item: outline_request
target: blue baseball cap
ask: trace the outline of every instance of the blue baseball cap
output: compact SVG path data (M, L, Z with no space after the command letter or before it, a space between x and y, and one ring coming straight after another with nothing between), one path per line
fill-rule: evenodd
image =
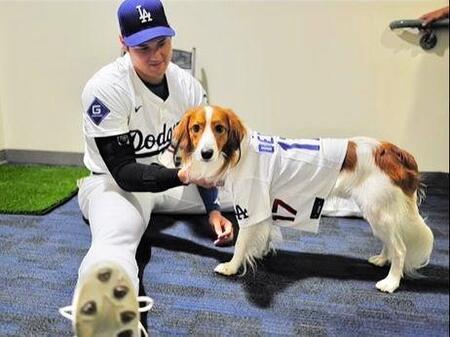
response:
M118 10L118 18L122 36L126 45L130 47L134 47L156 38L161 37L171 37L175 35L175 31L169 26L161 1L157 0L124 0Z

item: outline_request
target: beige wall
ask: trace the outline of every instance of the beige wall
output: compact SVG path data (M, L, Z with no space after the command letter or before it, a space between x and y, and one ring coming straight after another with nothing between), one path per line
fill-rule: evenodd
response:
M4 55L3 49L0 49L0 151L4 150L5 148L5 143L4 141L5 135L3 117L2 101L3 99L3 85L4 81L3 68L3 53ZM0 41L5 41L5 37L3 33L4 12L1 9L1 4L0 6ZM1 154L0 156L0 163L1 161Z
M83 151L81 132L81 108L80 97L83 86L94 71L118 55L120 51L117 38L118 30L115 20L116 3L111 1L0 1L0 9L2 13L1 31L6 40L2 39L3 69L4 73L0 85L3 89L2 109L4 114L4 122L7 127L5 134L5 146L10 149L41 150L79 152Z
M0 101L0 151L4 150L5 149L4 138L4 134L3 117L2 109L1 104L1 99Z
M416 31L397 33L388 30L389 22L402 18L414 18L425 12L446 5L444 1L171 1L166 1L166 11L172 24L177 31L173 46L187 49L197 47L197 67L205 69L211 102L230 106L240 113L251 127L262 132L294 137L366 135L393 141L415 154L422 170L448 172L449 59L448 50L448 32L441 35L440 43L433 51L425 52L418 45ZM115 13L117 1L66 1L0 2L0 26L6 39L7 53L2 53L4 75L0 80L0 106L7 131L4 138L5 148L65 151L82 151L80 109L79 96L84 83L95 70L119 54ZM25 25L17 26L18 17Z

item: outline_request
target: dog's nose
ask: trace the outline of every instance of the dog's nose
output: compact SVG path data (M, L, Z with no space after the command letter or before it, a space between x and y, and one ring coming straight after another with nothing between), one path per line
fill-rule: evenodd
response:
M204 160L208 160L212 158L214 151L211 149L201 150L201 155Z

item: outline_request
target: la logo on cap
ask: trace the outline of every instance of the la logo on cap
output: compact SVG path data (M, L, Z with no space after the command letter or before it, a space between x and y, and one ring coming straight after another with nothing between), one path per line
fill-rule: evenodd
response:
M124 0L118 8L118 16L121 34L125 43L129 47L135 47L159 37L171 37L175 35L175 31L169 26L164 10L163 6L160 0Z
M141 20L141 23L144 23L153 21L153 18L151 17L151 13L149 12L144 8L142 8L142 5L139 5L135 7L138 11L140 15L139 19Z

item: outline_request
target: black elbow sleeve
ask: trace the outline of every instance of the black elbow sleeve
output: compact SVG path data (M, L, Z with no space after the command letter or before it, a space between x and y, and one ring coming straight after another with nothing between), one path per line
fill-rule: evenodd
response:
M178 177L178 169L170 169L158 164L154 164L148 165L137 163L134 150L131 143L131 138L129 134L123 134L109 137L94 138L100 154L112 176L118 185L123 189L130 192L160 192L170 188L182 185Z

